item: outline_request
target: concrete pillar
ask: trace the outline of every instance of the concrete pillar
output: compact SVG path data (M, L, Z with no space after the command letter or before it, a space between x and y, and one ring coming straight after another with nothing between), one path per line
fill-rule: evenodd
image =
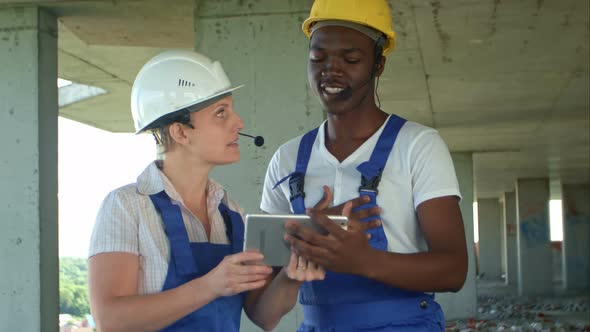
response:
M590 286L590 263L589 259L590 253L590 184L563 185L564 228L563 254L564 260L564 285L567 290L589 290Z
M240 139L242 157L239 163L215 169L214 177L221 181L238 199L246 211L258 211L267 164L273 154L281 144L318 126L324 120L324 114L316 98L308 88L307 74L308 40L299 27L309 11L312 1L264 0L259 1L217 0L213 1L197 1L196 34L196 50L220 61L233 84L245 84L245 88L235 91L235 109L245 122L244 133L264 136L266 143L259 149L248 139Z
M507 257L506 235L505 226L504 207L505 206L504 199L504 195L501 195L499 200L500 228L500 256L501 260L500 263L501 277L503 276L505 282L506 273Z
M553 268L549 231L549 217L548 213L549 189L548 179L518 179L516 184L517 214L518 281L518 291L520 295L548 294L552 292Z
M506 192L504 195L504 205L503 212L505 247L505 263L506 283L513 285L517 285L517 238L516 209L516 197L515 192Z
M479 254L478 259L480 276L485 279L497 280L500 279L502 273L501 262L501 237L502 219L499 198L487 198L485 199L478 199L479 242Z
M475 262L474 230L473 211L474 192L473 169L473 162L472 153L452 153L452 157L462 196L462 200L460 204L465 231L469 259L468 263L469 265L467 278L463 287L458 293L444 293L436 294L436 299L441 305L447 320L472 317L476 316L477 300Z
M266 168L273 154L281 144L318 126L325 117L316 98L308 88L307 73L308 40L301 31L301 24L308 14L313 1L267 0L254 1L224 0L196 1L195 29L196 33L196 50L220 61L233 84L246 84L234 93L235 109L245 122L244 132L264 136L266 143L262 148L257 148L247 139L240 139L242 157L240 163L216 169L212 176L222 183L240 203L245 211L258 212ZM302 319L301 309L297 306L294 310L282 319L275 331L295 331ZM241 331L260 331L244 315Z
M0 272L0 331L57 331L59 302L58 287L57 166L57 21L55 17L36 7L21 7L17 8L0 8L0 113L0 198Z

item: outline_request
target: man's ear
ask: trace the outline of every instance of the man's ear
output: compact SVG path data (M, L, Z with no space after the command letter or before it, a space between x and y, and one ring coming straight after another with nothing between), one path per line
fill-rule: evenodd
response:
M382 55L381 55L377 62L376 72L375 72L377 77L381 76L384 70L386 59L386 57Z
M169 125L169 134L171 139L176 143L183 145L188 143L188 137L186 134L186 126L178 122L175 122Z

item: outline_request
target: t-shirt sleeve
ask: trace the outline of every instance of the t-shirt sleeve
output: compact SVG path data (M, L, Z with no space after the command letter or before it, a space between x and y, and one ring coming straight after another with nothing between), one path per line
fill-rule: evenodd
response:
M291 209L289 200L286 196L281 186L273 187L281 180L280 169L280 148L273 156L268 166L263 187L263 191L260 205L260 209L265 212L275 214L291 214Z
M413 145L410 150L410 163L409 168L411 173L413 190L414 208L427 200L439 197L448 196L456 196L461 198L459 187L452 159L447 146L436 130L430 130L422 133L415 140Z
M89 254L88 258L100 253L111 252L125 252L139 255L138 226L138 219L133 213L133 209L129 201L130 197L123 192L119 191L112 191L104 200L98 212L90 242Z

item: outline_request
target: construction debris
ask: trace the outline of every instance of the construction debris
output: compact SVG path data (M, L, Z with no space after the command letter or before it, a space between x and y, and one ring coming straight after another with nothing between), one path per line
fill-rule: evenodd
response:
M526 297L504 296L479 296L478 301L477 317L466 320L447 321L446 332L466 332L477 331L494 332L498 331L513 332L556 332L577 331L590 332L590 300L589 296L577 297Z

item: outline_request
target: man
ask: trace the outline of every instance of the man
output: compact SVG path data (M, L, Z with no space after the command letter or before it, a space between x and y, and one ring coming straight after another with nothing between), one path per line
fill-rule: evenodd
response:
M292 223L288 223L286 239L298 255L328 270L325 279L304 283L298 294L305 316L300 331L337 331L370 329L374 331L444 331L444 317L431 292L458 291L463 285L467 271L467 255L464 231L459 206L460 194L451 158L446 145L435 130L386 113L375 102L375 84L384 69L386 54L395 47L395 34L391 27L391 14L386 0L316 0L302 29L309 38L308 80L327 114L327 120L318 128L281 146L269 164L260 208L268 213L302 213L320 200L322 193L333 198L333 204L341 207L342 203L358 197L369 196L371 201L355 209L381 208L381 214L365 220L380 219L382 226L367 230L370 240L362 231L349 231L338 228L321 215L314 217L331 234L321 235ZM306 264L297 264L304 270Z

